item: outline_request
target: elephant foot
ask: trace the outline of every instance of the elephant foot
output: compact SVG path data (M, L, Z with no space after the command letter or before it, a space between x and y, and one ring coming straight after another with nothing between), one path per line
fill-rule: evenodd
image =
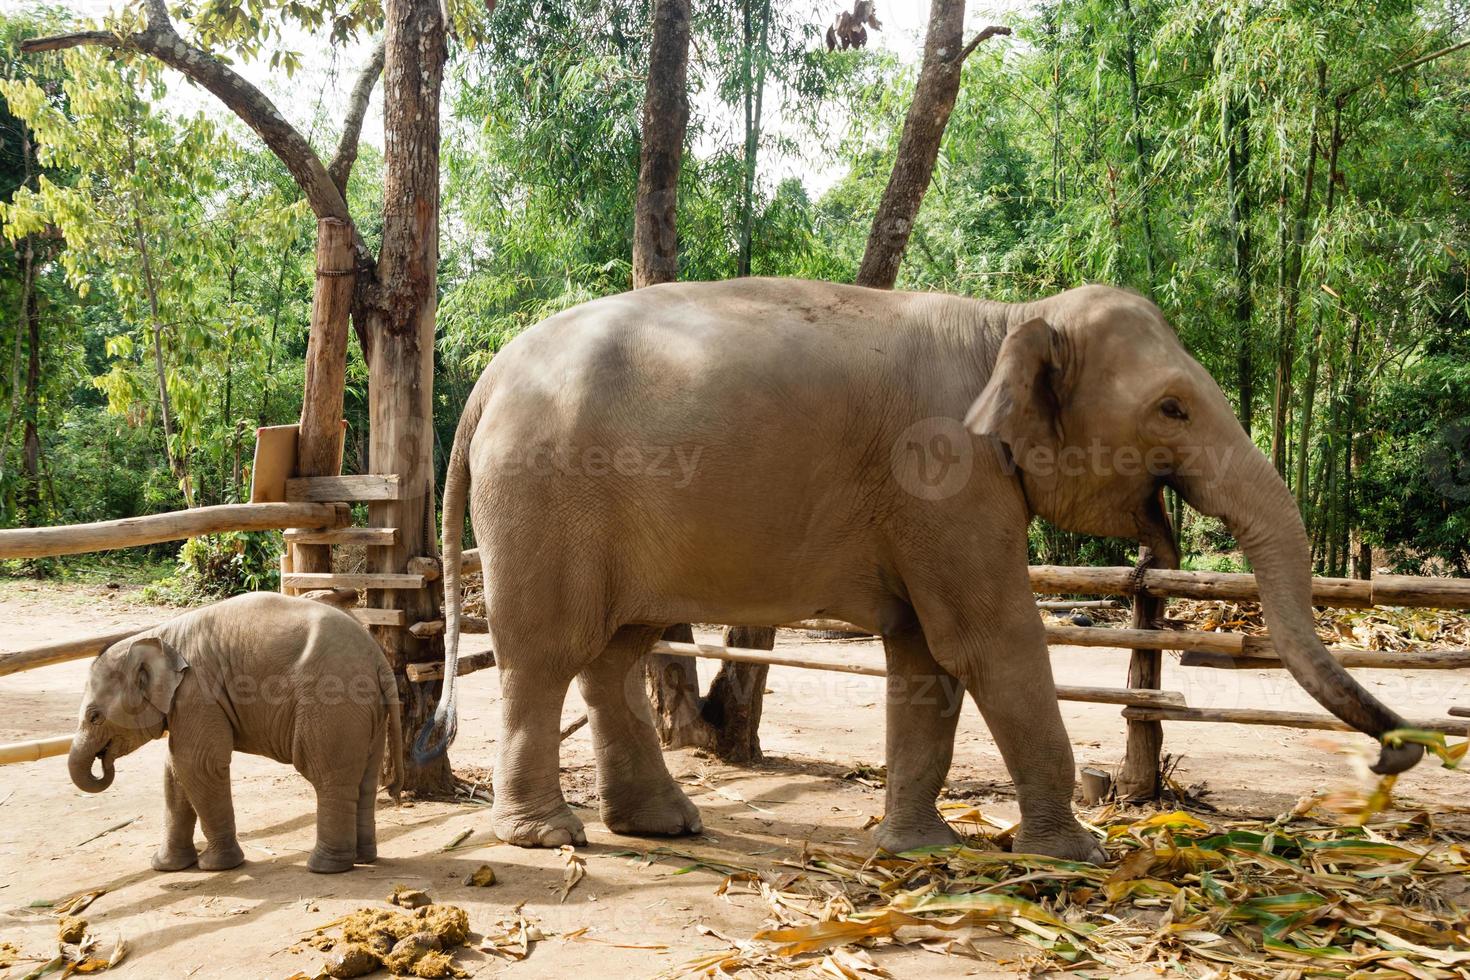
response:
M307 860L307 867L310 872L322 874L331 874L349 871L355 866L355 855L327 849L318 844L312 851Z
M199 856L195 847L191 844L186 847L175 847L161 846L153 855L150 862L152 869L159 872L171 872L184 870L195 866L199 861Z
M960 843L961 838L936 811L932 810L925 818L905 820L886 816L873 832L875 842L882 849L894 854L924 848L950 846Z
M1058 830L1050 830L1033 834L1028 832L1024 822L1014 838L1012 849L1014 853L1036 854L1067 860L1101 865L1107 862L1108 856L1093 836L1073 821L1071 827Z
M377 845L374 841L373 843L361 844L358 845L356 856L356 862L362 864L370 864L375 863L378 857Z
M198 866L201 870L210 871L220 871L233 869L244 863L245 859L243 852L236 841L232 841L225 845L217 846L211 843L206 848L198 857Z
M661 789L640 792L632 791L605 794L600 808L603 822L611 832L622 835L639 836L679 836L699 833L704 829L698 808L676 784L669 780Z
M587 839L581 821L564 801L550 814L531 818L497 806L492 808L491 818L492 826L496 834L502 841L524 847L558 847L569 844L585 844Z

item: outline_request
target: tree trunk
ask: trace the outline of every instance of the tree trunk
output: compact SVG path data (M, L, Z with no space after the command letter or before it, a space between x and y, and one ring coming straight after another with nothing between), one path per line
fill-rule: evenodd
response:
M347 340L355 284L352 224L335 218L319 218L315 264L316 279L306 360L303 402L299 428L296 475L307 477L336 475L340 468ZM293 548L292 564L295 571L315 573L332 571L331 545L287 545Z
M149 309L152 350L160 404L161 419L164 430L166 458L184 496L186 507L192 508L194 504L192 488L187 460L187 450L181 445L175 453L172 407L167 384L167 373L162 345L162 322L150 254L140 217L134 212L134 229Z
M872 225L855 283L884 290L893 288L922 201L931 181L941 141L958 94L963 63L978 44L994 34L1010 34L1009 28L987 27L968 46L963 43L964 0L931 0L931 10L920 74L902 133L894 166Z
M1122 0L1122 8L1127 19L1125 61L1129 85L1130 109L1139 195L1139 206L1144 240L1143 245L1147 295L1153 297L1156 284L1155 273L1152 223L1148 197L1149 161L1146 145L1142 130L1142 116L1136 65L1136 20L1130 0Z
M1249 165L1249 138L1246 103L1227 98L1223 102L1223 128L1227 144L1226 177L1230 233L1233 249L1233 271L1234 279L1233 312L1237 334L1237 388L1239 417L1246 434L1251 435L1254 404L1254 352L1252 328L1253 312L1249 187L1247 174Z
M1126 800L1151 800L1157 798L1160 788L1160 766L1163 738L1162 724L1158 721L1128 720L1126 752L1116 783L1118 798ZM1130 657L1128 688L1158 689L1162 686L1162 650L1134 650ZM1136 629L1152 629L1164 613L1165 600L1139 592L1132 597L1133 606L1130 627ZM1138 568L1146 567L1155 563L1156 557L1148 548L1139 547ZM1166 562L1170 567L1178 563Z
M763 104L764 82L768 57L767 44L770 15L770 0L764 0L757 42L752 17L751 5L757 0L742 0L743 34L743 75L745 122L745 148L741 211L741 227L736 276L743 277L751 275L752 261L755 178ZM755 60L755 47L759 45L759 61Z
M665 748L697 747L710 748L709 734L701 716L701 703L695 658L663 654L650 654L646 662L646 679L653 721L661 743ZM671 642L694 642L690 624L675 624L666 629L661 639Z
M24 484L21 500L31 523L38 523L41 497L41 449L38 425L39 419L39 392L41 372L41 356L40 312L32 280L25 321L28 349L24 411L23 456L23 472Z
M370 365L371 471L399 475L401 500L370 504L370 524L398 527L397 544L369 549L370 572L405 572L409 558L438 555L435 515L434 429L432 393L439 211L440 96L446 47L445 30L437 0L388 0L385 11L384 125L385 159L383 231L376 293L368 314L372 351ZM452 792L452 775L446 754L420 767L413 760L410 745L424 724L432 720L439 684L410 684L402 672L408 663L442 661L442 637L419 639L405 629L374 629L398 677L403 709L405 788L424 795ZM438 589L370 591L369 606L404 609L408 624L439 619Z
M634 289L678 279L677 233L676 228L678 183L689 110L687 87L687 68L690 33L690 0L655 0L643 121L633 245L632 277Z
M724 662L712 683L700 713L713 732L713 752L723 761L739 764L752 764L762 760L759 732L765 687L770 666ZM726 646L766 650L774 649L775 627L732 627L725 628L722 641Z

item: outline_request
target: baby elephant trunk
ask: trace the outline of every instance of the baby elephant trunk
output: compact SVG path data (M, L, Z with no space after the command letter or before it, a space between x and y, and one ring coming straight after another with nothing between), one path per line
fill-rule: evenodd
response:
M99 744L99 740L85 733L79 732L74 738L69 754L69 772L74 785L85 792L98 793L110 788L114 777L114 759L107 742ZM102 774L99 778L93 772L94 763L100 758L102 765Z

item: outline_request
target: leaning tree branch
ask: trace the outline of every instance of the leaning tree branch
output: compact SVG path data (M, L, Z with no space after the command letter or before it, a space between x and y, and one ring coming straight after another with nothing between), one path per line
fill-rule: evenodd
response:
M345 199L310 144L284 117L264 93L203 50L188 43L172 25L163 0L147 0L148 25L144 30L124 35L103 31L89 31L29 39L21 43L22 52L51 51L84 46L100 46L145 53L163 62L210 91L256 132L292 175L318 218L332 217L351 222Z
M1013 30L1009 27L992 25L985 28L962 49L958 60L962 62L968 58L979 45L993 36L1010 36Z
M342 134L335 154L327 167L327 173L341 196L346 199L348 179L358 154L360 133L376 82L381 75L385 60L385 46L381 41L375 48L368 62L364 67L355 84L350 96Z

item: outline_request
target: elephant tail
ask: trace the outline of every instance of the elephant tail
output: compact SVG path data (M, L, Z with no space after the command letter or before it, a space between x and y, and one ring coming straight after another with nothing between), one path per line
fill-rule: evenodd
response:
M387 711L387 728L385 742L385 758L390 768L386 787L395 804L399 802L405 778L402 731L401 706L396 680L385 659L380 657L378 672L380 689Z
M472 393L459 423L447 466L442 504L442 561L445 623L444 644L445 654L441 695L434 715L419 734L412 749L416 764L423 765L445 752L454 739L457 729L456 702L456 680L461 621L462 594L460 585L463 529L470 478L469 459L469 444L479 424L485 401L483 377Z

